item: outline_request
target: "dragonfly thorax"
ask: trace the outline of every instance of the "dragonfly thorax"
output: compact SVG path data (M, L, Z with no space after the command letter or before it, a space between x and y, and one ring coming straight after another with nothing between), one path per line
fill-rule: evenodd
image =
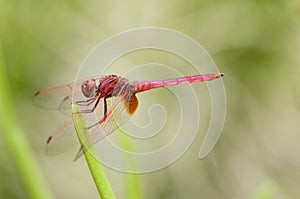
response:
M101 81L98 87L98 91L102 97L107 98L112 96L115 91L115 89L120 82L120 81L122 78L115 75L111 75L107 76Z

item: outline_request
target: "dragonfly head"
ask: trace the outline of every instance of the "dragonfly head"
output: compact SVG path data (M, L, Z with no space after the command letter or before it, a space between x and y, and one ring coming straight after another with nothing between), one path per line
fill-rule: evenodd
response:
M94 79L91 79L84 81L81 86L81 89L83 94L86 98L90 98L95 96L96 86L97 88L96 80Z

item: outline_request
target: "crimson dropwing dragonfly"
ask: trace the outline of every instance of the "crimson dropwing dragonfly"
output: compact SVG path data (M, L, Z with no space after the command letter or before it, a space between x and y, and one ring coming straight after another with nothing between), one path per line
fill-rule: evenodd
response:
M94 123L89 124L86 130L89 130L89 134L81 146L79 151L76 156L75 160L79 158L83 153L85 143L90 142L94 144L116 130L121 125L125 123L136 110L138 106L138 100L135 94L152 89L190 83L200 82L213 80L225 76L221 73L215 73L211 74L207 74L188 76L163 80L145 81L138 81L130 82L125 78L115 75L105 75L88 79L65 85L42 90L36 93L33 98L33 103L40 108L46 109L59 110L63 112L71 109L71 103L74 103L78 105L81 111L77 113L84 115L89 115L98 118ZM48 153L51 154L59 153L65 150L66 147L62 147L69 142L68 138L70 134L75 134L75 130L72 118L70 115L65 121L53 131L47 140ZM60 146L63 149L56 149Z

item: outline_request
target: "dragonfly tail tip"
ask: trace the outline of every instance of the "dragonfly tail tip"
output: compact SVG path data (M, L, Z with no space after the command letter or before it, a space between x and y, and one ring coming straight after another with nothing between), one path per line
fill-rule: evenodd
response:
M216 78L219 78L224 76L224 73L217 73L216 76Z

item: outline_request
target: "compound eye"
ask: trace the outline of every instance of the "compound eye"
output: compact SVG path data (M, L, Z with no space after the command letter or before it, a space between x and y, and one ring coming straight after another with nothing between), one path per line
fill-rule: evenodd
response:
M84 81L81 87L83 95L88 98L94 97L95 95L95 93L96 83L94 79L92 79Z

